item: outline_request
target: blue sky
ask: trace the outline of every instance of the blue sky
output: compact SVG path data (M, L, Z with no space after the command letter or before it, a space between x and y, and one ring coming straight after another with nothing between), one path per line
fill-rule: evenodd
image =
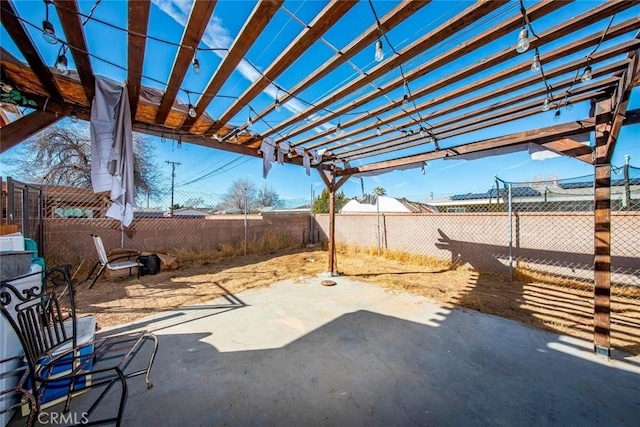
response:
M393 172L375 177L364 178L364 190L369 193L376 186L383 186L389 195L419 198L432 193L440 195L489 189L493 184L495 174L506 181L524 181L542 177L567 178L592 174L593 167L574 159L559 157L542 161L532 160L527 151L471 161L455 160L429 162L423 175L419 169ZM170 167L165 160L181 162L175 172L178 191L223 193L234 180L248 177L261 187L265 183L275 189L284 200L308 199L312 189L317 194L325 187L315 171L308 177L301 167L273 165L267 180L263 180L261 160L184 143L180 149L170 137L164 142L154 137L158 165L170 183ZM260 38L246 57L263 71L301 30L300 21L308 24L326 3L321 1L287 1L264 32L270 37ZM85 26L90 51L101 58L91 58L95 73L120 81L126 80L126 48L127 33L90 20ZM207 49L229 46L253 8L255 2L222 0L218 2L199 48ZM300 59L311 71L333 54L329 45L341 48L373 23L368 3L362 1L342 19L349 19L350 25L333 28ZM179 44L191 7L191 0L152 0L149 35ZM450 10L460 11L471 4L466 1L435 2L428 17L418 14L387 34L396 49L404 48L414 40L412 32L436 25L448 18ZM157 81L168 82L172 62L178 47L148 39L143 72L143 85L164 89ZM215 98L207 110L212 117L219 116L239 94L243 92L259 74L251 65L243 61L221 91L222 97ZM203 75L197 76L189 69L182 87L195 94L204 90L221 57L221 52L203 50L198 53ZM622 166L625 153L631 156L631 164L640 166L640 144L637 125L622 130L612 163ZM346 64L331 74L331 81L304 91L301 98L310 102L319 100L330 90L345 84L358 75L350 65ZM126 1L104 0L97 7L93 16L123 28L127 26ZM39 26L44 14L44 7L40 1L17 1L16 6L22 17ZM534 126L544 127L552 125L553 110L527 119L528 123L503 125L499 132L505 134ZM59 47L46 44L37 29L28 28L45 62L53 64ZM552 19L533 23L538 32L574 15L576 9L562 8ZM286 103L281 112L268 115L266 121L279 121L306 107L296 100ZM277 89L270 85L251 105L253 110L260 111L277 97ZM293 67L277 78L277 83L285 88L292 87L302 78L299 67ZM374 66L372 47L355 56L353 63L363 71ZM578 105L570 112L563 111L562 122L587 117L587 105ZM360 179L351 178L342 188L347 196L358 196L362 191ZM511 40L500 40L479 51L479 56L486 57L515 40ZM3 47L23 59L3 28L0 34ZM448 70L444 69L411 83L416 88L446 74ZM463 142L497 135L495 128L458 139ZM380 17L394 6L395 2L373 1ZM241 125L251 113L246 108L231 121L233 125ZM616 23L638 14L638 8L616 15ZM95 2L80 0L80 11L88 13ZM336 125L333 121L305 133L309 135ZM361 91L331 107L337 108L362 95ZM476 32L493 25L496 21L488 21L473 27ZM406 65L409 69L428 57L420 56ZM638 108L640 100L634 93L629 108ZM254 131L261 132L267 128L266 123L256 123ZM50 16L55 27L62 34L55 12ZM512 2L508 13L518 13L518 3ZM599 23L585 31L602 31L603 24ZM376 84L382 84L398 75L393 73ZM185 93L180 91L178 97L186 103ZM544 48L549 50L558 46L553 44ZM199 95L191 95L194 104ZM75 67L69 54L70 68ZM439 54L436 48L429 55ZM589 1L594 7L599 2ZM2 156L11 156L12 150Z

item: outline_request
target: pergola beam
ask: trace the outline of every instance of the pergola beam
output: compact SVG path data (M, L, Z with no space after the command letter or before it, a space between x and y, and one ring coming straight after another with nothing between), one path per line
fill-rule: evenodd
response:
M240 62L282 5L285 0L261 0L254 8L250 16L241 30L240 33L231 46L228 53L223 59L208 84L203 94L195 105L196 117L187 117L181 128L190 130L203 113Z
M404 157L341 170L335 173L340 176L391 169L410 164L444 158L450 158L500 148L529 143L535 143L543 146L548 143L595 130L595 120L591 119L583 120L539 129L535 129L480 141L468 144Z
M37 49L36 49L30 36L26 30L23 23L17 17L17 13L11 1L12 0L0 0L0 19L7 32L25 58L27 62L37 77L44 90L52 97L59 99L64 99L50 69L44 62Z
M64 32L67 40L67 44L70 49L88 103L92 102L95 92L95 78L88 53L88 49L85 35L79 12L78 4L76 0L56 0L54 3Z
M147 34L149 20L151 0L137 0L128 2L128 46L127 59L128 63L127 72L127 87L132 119L135 119L139 102L143 69L144 58L146 46L146 39L143 35Z
M382 76L391 70L429 48L434 44L446 39L465 26L474 22L501 5L497 2L487 2L487 4L478 4L469 8L421 38L399 53L397 57L375 68L365 75L337 90L300 114L274 128L262 136L268 136L310 115L328 107L340 99L348 96L368 83ZM287 133L287 139L295 137L319 125L327 122L365 104L433 71L443 67L464 56L513 31L522 25L522 16L518 14L509 18L492 28L478 35L443 54L439 55L397 78L373 92L358 98L312 122ZM544 0L531 8L528 14L532 17L538 17L556 10L568 3ZM393 103L397 107L401 107L401 99ZM412 91L409 100L416 98ZM386 68L389 64L395 67Z
M540 114L541 100L537 98L545 94L545 87L540 89L475 110L435 124L434 128L438 130L433 136L440 141L445 139L494 126L511 121ZM339 151L332 150L335 156L341 158L346 158L350 160L381 154L396 150L409 148L426 142L426 137L413 138L405 143L401 142L386 142L370 144L365 147L360 147ZM572 95L569 101L576 103L591 99L595 96L602 96L602 90L608 88L617 78L610 77L601 81L595 81L589 84L580 86ZM556 85L558 89L571 84L571 80ZM398 141L394 137L391 141ZM508 105L513 107L507 109Z
M169 75L170 77L158 111L156 117L156 124L164 124L168 116L175 99L196 51L216 4L216 0L195 0L192 8L190 14L172 69Z
M4 126L0 129L1 138L0 139L0 154L6 151L45 128L57 122L62 116L49 112L39 111L35 111Z
M406 19L428 4L432 0L415 1L407 0L403 0L379 20L379 24L375 23L366 30L358 37L338 52L329 60L324 64L290 89L278 96L278 103L283 104L296 95L306 89L337 68L348 61L358 53L373 43L385 33L391 30ZM255 119L259 119L265 116L276 108L275 101L258 114Z
M292 64L314 43L357 3L350 1L331 1L299 35L291 43L272 63L262 74L221 116L216 123L207 130L210 131L216 131L226 124L252 100L267 87L282 73Z
M459 98L504 80L505 78L530 71L530 61L523 62L429 100L425 101L406 111L402 111L381 120L380 124L385 124L411 115ZM599 43L639 29L640 23L638 19L633 18L609 28L606 32L596 33L547 53L541 55L540 60L545 64L571 55ZM417 99L444 88L451 87L464 79L477 74L490 67L517 56L513 49L509 48L497 53L477 64L473 64L434 82L412 91L412 98ZM614 4L608 3L540 34L535 41L537 47L555 41L559 34L576 31L591 23L595 15L604 18ZM637 40L632 40L592 55L592 64L603 61L637 48ZM396 100L340 124L346 129L371 118L397 108L401 100ZM492 96L498 96L515 91L541 80L540 76L533 76L491 91ZM584 59L572 61L546 73L548 79L574 70L584 65ZM336 111L336 115L343 114L365 101L371 101L371 95L366 95ZM331 129L297 141L294 145L302 145L329 135ZM343 133L342 139L377 127L376 122L350 132ZM315 148L328 144L325 140L305 148ZM424 120L434 119L433 113L424 117ZM411 76L413 72L408 72L406 76ZM395 86L402 82L396 81ZM316 121L314 125L320 124ZM607 9L602 10L606 5Z

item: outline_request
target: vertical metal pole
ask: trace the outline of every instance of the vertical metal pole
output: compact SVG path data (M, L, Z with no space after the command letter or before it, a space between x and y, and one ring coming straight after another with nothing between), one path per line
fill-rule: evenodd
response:
M314 196L313 185L311 185L310 188L310 211L309 240L308 244L313 244L314 242L314 216L313 212Z
M14 224L15 222L14 184L12 177L7 177L7 208L6 206L7 212L6 217L7 221L7 225Z
M381 238L380 219L379 198L381 196L377 195L376 198L377 219L377 235L378 253L377 251L378 257L381 253Z
M623 204L622 208L627 210L631 209L631 194L630 190L629 171L629 165L630 155L624 155L625 164L623 169L624 179L624 195Z
M248 254L247 253L247 237L248 233L247 212L247 189L245 186L244 191L244 255Z
M166 161L166 163L171 165L172 167L172 171L171 192L171 201L170 212L170 216L173 217L174 209L174 193L175 173L175 168L177 165L181 165L181 163L179 162Z
M29 191L28 187L23 184L21 189L22 193L22 233L24 237L32 237L30 228L29 213Z
M512 204L512 183L508 183L508 206L509 228L509 277L510 283L513 279L513 227Z

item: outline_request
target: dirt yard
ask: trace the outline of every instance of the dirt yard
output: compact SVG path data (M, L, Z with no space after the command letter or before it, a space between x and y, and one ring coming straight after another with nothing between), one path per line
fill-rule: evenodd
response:
M337 255L337 269L343 276L394 290L425 296L447 307L462 307L510 319L535 327L592 340L593 292L585 286L550 284L531 279L509 282L507 278L460 268L451 268L444 264L435 267L366 254L344 252ZM121 324L158 312L172 309L188 304L203 302L225 295L236 294L248 289L264 287L281 280L311 277L327 271L327 252L320 250L302 251L298 250L263 256L236 257L231 259L182 263L179 270L164 272L154 276L100 281L89 291L87 282L77 287L78 308L81 313L97 315L99 326L103 327ZM631 297L614 294L612 301L612 346L635 355L640 354L640 293Z

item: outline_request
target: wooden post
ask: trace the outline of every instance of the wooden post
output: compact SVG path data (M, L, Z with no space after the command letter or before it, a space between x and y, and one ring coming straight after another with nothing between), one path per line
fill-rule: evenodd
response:
M610 208L611 184L611 169L607 152L609 137L609 121L606 117L611 110L611 99L597 101L592 107L592 111L596 119L594 163L595 182L594 189L594 350L598 355L609 358L610 354L610 306L611 284L611 255L610 251L611 239L611 212Z
M339 274L335 270L335 209L335 192L348 180L349 176L342 176L337 182L336 179L335 168L330 172L318 170L318 172L329 192L329 230L328 253L328 267L329 273L332 277Z
M329 255L328 270L331 276L336 275L335 268L335 201L335 181L332 175L332 181L329 187L329 240L328 249Z

